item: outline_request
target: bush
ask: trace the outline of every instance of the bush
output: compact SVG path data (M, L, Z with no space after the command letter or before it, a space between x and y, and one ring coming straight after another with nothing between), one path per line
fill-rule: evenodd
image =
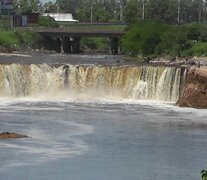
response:
M20 37L21 38L23 38L22 45L25 47L36 48L39 44L39 43L42 39L41 35L40 34L29 31L26 31L22 33Z
M187 48L189 48L191 47L189 42L187 40L187 31L185 27L181 26L168 26L168 29L164 32L162 33L161 37L161 41L157 46L155 49L155 54L158 55L164 55L177 56L181 56L182 52L183 51Z
M200 41L204 42L207 41L207 28L205 24L195 23L190 23L192 24L188 24L184 26L187 32L187 39L196 41Z
M15 35L15 33L10 31L6 32L7 31L1 31L0 34L0 45L4 47L9 51L16 50L18 50L20 46L20 42L19 38Z
M39 19L38 24L39 26L48 27L53 27L54 28L60 26L58 24L52 17L48 16L40 16Z
M124 51L132 55L132 56L143 55L150 55L155 53L155 49L159 44L161 41L161 37L162 33L166 31L168 29L168 25L154 21L146 21L144 22L140 22L136 24L131 27L130 28L126 36L123 38L122 43L122 44Z
M38 34L33 32L27 31L19 32L21 31L1 31L0 34L0 46L4 47L7 51L10 51L24 49L30 47L28 48L36 47L41 39L41 36Z
M11 20L6 18L2 18L0 21L0 29L2 30L6 30L11 29Z
M135 25L130 27L128 32L122 41L122 45L125 52L133 56L143 55L146 56L169 56L173 57L178 56L178 57L195 55L198 56L207 56L207 26L203 24L194 23L185 25L169 25L161 23L154 21L144 21L146 22L141 22Z
M202 170L201 172L202 176L202 180L207 180L207 170Z
M185 55L188 56L207 56L207 42L198 42L200 43L196 43L191 49L185 51Z
M81 43L81 47L83 48L87 48L101 51L105 51L108 50L108 42L106 38L82 38Z

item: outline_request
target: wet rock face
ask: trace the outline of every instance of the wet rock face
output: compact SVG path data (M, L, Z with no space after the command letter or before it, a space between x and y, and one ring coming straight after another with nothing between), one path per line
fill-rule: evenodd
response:
M4 133L0 133L0 139L9 139L22 138L28 138L28 136L22 134L14 133L6 132L2 132Z
M177 103L179 106L184 107L203 108L207 108L207 68L203 68L205 67L201 68L190 68L187 73L186 76L186 81L184 86L183 91L179 100Z

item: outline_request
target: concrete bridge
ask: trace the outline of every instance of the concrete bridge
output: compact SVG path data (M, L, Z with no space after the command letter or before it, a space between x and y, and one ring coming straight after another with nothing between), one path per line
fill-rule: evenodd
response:
M120 28L120 29L114 28L116 29L110 28L100 28L102 27L96 28L98 27L94 28L93 27L89 28L81 28L77 27L59 28L33 28L31 29L32 31L40 33L46 40L51 37L55 38L58 40L61 51L61 52L70 53L79 53L80 51L80 41L82 37L106 37L109 39L109 43L111 51L114 54L118 54L119 50L119 42L121 37L126 34L126 31Z

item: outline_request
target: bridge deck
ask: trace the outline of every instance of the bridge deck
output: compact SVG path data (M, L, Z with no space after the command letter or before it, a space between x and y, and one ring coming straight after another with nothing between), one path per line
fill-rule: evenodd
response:
M121 37L126 34L126 31L122 29L118 30L119 29L99 29L101 28L95 29L97 28L86 29L76 28L76 29L67 27L69 28L32 28L31 30L35 32L37 32L45 36L64 36L81 37L117 37L117 38Z

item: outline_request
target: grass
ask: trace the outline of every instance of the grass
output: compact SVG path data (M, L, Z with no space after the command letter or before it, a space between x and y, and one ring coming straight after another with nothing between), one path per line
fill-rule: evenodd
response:
M24 49L31 48L37 45L40 40L41 40L41 36L38 34L33 32L27 31L21 32L23 31L10 30L8 31L0 31L0 46L5 48L7 50L5 51L11 52L11 51Z
M96 37L93 38L89 37L85 37L81 39L81 48L84 49L88 49L95 50L99 52L99 51L101 52L108 51L108 43L109 43L107 39L108 38Z

